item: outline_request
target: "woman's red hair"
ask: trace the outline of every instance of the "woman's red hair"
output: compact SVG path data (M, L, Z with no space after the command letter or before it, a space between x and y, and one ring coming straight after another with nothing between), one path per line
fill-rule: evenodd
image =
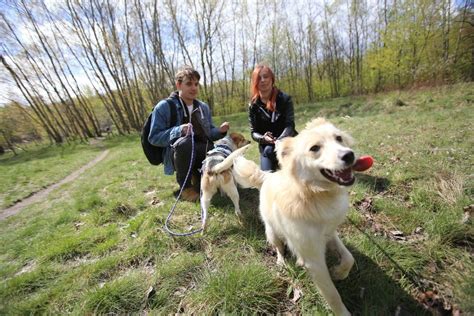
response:
M275 111L276 103L276 98L278 93L278 89L274 86L275 80L275 76L271 68L265 65L257 65L253 71L251 77L251 99L252 103L256 101L259 97L259 90L258 88L260 72L264 69L267 69L271 76L272 82L273 87L271 92L270 97L266 104L266 109L273 112Z

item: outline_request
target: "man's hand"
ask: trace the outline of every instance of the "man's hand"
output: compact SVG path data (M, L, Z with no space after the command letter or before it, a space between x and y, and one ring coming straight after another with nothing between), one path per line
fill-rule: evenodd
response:
M226 133L229 129L230 127L229 122L223 122L220 126L219 130L222 134Z
M192 128L190 123L185 123L187 124L183 124L179 127L181 127L181 135L184 136L185 136L191 132L191 128Z

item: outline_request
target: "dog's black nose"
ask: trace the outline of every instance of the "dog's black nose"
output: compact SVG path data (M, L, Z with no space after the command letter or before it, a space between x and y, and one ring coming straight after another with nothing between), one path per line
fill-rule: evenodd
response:
M354 162L355 156L353 152L352 151L348 151L344 153L341 159L345 162L346 165L350 165Z

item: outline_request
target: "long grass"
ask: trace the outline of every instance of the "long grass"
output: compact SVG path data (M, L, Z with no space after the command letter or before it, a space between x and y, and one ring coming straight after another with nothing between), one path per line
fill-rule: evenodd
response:
M277 268L275 252L266 244L264 230L258 216L258 191L240 190L243 219L237 219L229 198L217 196L212 201L208 230L204 235L182 238L171 238L163 229L164 221L174 201L173 192L177 187L174 177L164 175L161 167L150 167L142 153L138 136L113 136L102 141L102 147L82 145L63 146L60 156L57 148L40 148L23 152L17 157L4 156L0 160L1 180L0 193L4 207L67 175L107 148L111 151L105 159L73 181L52 192L45 198L0 223L0 314L128 314L139 313L162 314L330 314L328 307L305 271L288 255L288 267ZM466 314L474 313L474 268L472 260L474 233L469 205L473 204L473 117L474 83L445 87L339 99L313 104L296 104L297 130L313 117L323 115L356 138L356 153L372 155L375 159L374 168L358 176L350 194L352 204L348 219L340 229L341 237L354 255L356 263L347 279L335 283L351 313L362 315L418 315L440 312L451 313L461 310ZM200 226L199 205L181 201L171 224L174 229L185 232ZM213 118L215 122L230 120L232 129L248 134L246 113ZM257 161L259 152L254 144L246 156ZM329 252L328 261L333 264L338 259Z

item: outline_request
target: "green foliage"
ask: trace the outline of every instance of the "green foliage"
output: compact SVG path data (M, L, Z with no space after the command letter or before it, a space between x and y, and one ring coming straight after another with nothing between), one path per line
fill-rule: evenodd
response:
M149 281L147 282L148 277L145 274L137 272L132 272L107 284L102 287L98 287L88 292L85 297L84 312L97 314L112 313L118 313L116 314L135 312L142 310L145 305L147 297L143 294L147 292L146 291Z
M46 180L51 184L96 157L100 150L108 149L110 153L105 159L75 180L56 189L43 199L0 222L0 314L132 314L136 313L165 314L331 314L329 309L305 270L288 254L286 268L276 267L276 257L265 241L264 228L258 216L258 191L240 190L243 218L238 221L229 198L216 196L210 209L208 231L203 235L181 238L170 237L163 229L163 224L174 202L175 176L164 176L162 168L149 166L140 148L138 135L104 138L101 146L81 144L59 147L44 147L0 159L0 168L9 179L2 177L0 194L12 200L12 193L22 187L21 196L29 195ZM355 257L356 263L347 279L335 284L350 312L360 315L410 314L421 315L427 313L418 300L423 291L436 290L441 298L467 314L472 313L472 242L474 234L471 218L464 219L464 208L472 203L473 183L471 157L474 146L471 123L474 115L471 110L474 87L472 83L433 88L328 100L315 103L296 103L296 123L298 131L313 117L324 115L356 139L355 152L374 156L375 164L369 171L358 175L350 196L352 204L347 221L341 226L340 235ZM200 210L198 204L180 202L170 223L179 232L198 227ZM215 122L229 120L232 129L248 135L247 114L241 113L214 117ZM245 155L249 158L258 161L258 150L255 143ZM337 263L337 256L328 252L328 263ZM17 185L18 179L31 185Z
M22 141L28 142L40 140L42 137L38 131L38 125L31 119L32 111L31 109L22 107L18 104L10 104L5 106L0 107L0 146L4 149L10 149L16 153L22 145Z
M31 272L27 272L19 275L7 281L6 285L9 290L3 289L2 290L1 296L5 298L27 295L35 292L47 286L57 278L59 272L51 268L43 267Z
M2 176L0 179L0 206L7 207L37 191L61 180L73 171L78 169L99 154L99 148L85 144L73 143L71 145L51 146L40 145L32 146L26 151L20 152L16 157L9 154L0 157L0 172Z
M278 278L270 273L261 263L255 262L247 262L244 264L237 264L232 261L226 261L213 272L205 271L197 280L198 288L189 299L187 299L191 313L197 313L212 314L217 312L228 313L233 313L237 311L243 314L268 313L276 313L275 307L283 290L283 284Z

